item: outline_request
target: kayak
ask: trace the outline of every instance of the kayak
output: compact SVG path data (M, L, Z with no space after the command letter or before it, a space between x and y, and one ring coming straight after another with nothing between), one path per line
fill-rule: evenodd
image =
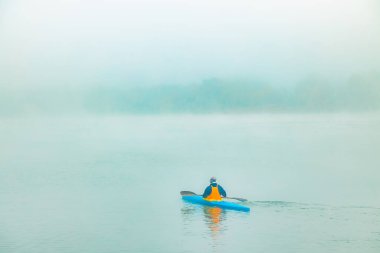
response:
M224 209L228 209L240 211L249 212L250 210L250 208L246 206L240 205L232 202L224 201L208 201L204 199L203 198L202 196L194 195L190 195L186 196L182 196L182 199L187 202L194 203L192 204L197 204L209 206L222 208Z

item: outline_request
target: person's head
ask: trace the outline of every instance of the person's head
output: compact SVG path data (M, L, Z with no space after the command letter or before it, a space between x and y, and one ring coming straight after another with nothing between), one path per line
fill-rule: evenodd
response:
M210 184L216 184L217 178L216 180L216 176L215 178L214 176L210 178Z

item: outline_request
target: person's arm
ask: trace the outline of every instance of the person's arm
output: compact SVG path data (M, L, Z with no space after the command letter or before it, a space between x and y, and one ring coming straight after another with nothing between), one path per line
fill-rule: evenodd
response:
M207 198L211 193L211 187L209 186L207 187L206 188L203 194L203 198Z
M218 188L220 194L224 197L228 196L227 195L225 191L222 186L218 185L219 190Z

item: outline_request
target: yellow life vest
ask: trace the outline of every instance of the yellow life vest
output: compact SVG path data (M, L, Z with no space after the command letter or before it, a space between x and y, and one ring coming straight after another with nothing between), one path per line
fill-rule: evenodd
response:
M204 198L205 200L212 201L221 201L222 199L222 198L219 192L218 186L211 186L211 193L208 197Z

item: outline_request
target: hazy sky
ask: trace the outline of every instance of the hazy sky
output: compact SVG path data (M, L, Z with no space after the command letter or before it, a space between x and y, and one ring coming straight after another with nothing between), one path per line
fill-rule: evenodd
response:
M232 1L212 0L138 0L134 1L120 0L0 0L0 86L5 87L31 87L67 85L74 86L87 86L97 84L134 85L147 84L185 84L198 83L205 78L257 78L277 85L293 83L309 75L320 75L337 82L353 74L380 70L380 2L375 0L236 0Z

